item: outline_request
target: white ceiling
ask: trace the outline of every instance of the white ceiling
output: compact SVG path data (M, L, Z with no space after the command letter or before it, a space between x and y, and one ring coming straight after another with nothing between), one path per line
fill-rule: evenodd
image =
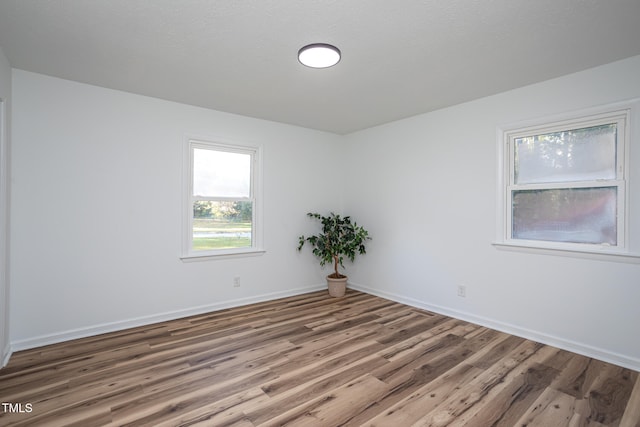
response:
M343 134L508 90L640 54L640 0L165 0L0 0L0 45L12 67L96 85L234 113ZM297 61L297 51L304 45L316 42L332 43L341 49L344 57L336 67L322 70L307 69Z

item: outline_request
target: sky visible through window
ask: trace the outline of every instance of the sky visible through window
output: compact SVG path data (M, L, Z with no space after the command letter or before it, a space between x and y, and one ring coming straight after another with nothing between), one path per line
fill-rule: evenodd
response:
M250 197L250 166L251 158L250 154L228 152L196 148L194 151L194 172L193 193L196 196L207 197Z

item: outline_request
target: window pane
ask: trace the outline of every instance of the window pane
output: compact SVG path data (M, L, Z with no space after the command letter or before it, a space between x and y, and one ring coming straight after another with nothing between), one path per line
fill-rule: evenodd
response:
M247 154L194 148L193 181L193 195L208 197L250 197L251 167L251 155Z
M612 179L616 179L616 123L604 125L537 135L515 139L515 183L521 184Z
M252 201L196 201L193 205L193 250L206 250L251 247L252 241Z
M617 245L616 219L617 213L617 187L598 188L551 189L539 190L519 190L513 192L512 219L512 238L517 239L538 240L563 242Z

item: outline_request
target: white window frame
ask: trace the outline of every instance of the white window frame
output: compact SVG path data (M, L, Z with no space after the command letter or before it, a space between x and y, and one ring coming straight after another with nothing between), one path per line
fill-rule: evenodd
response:
M629 148L633 125L633 120L640 111L640 99L562 115L513 124L497 128L499 166L498 177L497 235L494 244L497 248L561 255L612 256L624 261L638 262L640 255L631 253L629 243L630 200L629 185ZM617 204L617 245L576 243L518 239L512 238L512 198L513 190L532 189L598 187L618 187ZM611 180L603 180L542 184L515 184L514 174L515 160L515 138L600 125L616 122L618 135L616 145L616 178Z
M264 253L262 238L262 199L261 148L257 146L251 146L243 145L205 138L187 137L184 144L183 161L183 224L182 254L181 259L185 261L194 261L234 257L256 256ZM252 202L252 234L250 247L209 250L193 250L193 203L197 200L231 200L223 198L205 198L193 196L194 149L204 149L234 153L247 154L251 156L251 171L250 196L244 200Z

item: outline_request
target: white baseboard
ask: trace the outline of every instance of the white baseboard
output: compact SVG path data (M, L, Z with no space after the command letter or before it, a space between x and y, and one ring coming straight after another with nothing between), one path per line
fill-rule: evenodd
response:
M224 309L283 298L326 289L326 284L322 283L314 286L232 300L180 310L135 318L49 334L12 342L4 349L0 367L6 366L13 352L101 334L206 313ZM515 325L476 315L469 313L427 303L410 297L381 291L358 284L349 281L350 288L418 308L445 315L562 349L638 371L640 371L640 359L627 356L540 332L523 328Z
M2 368L6 366L7 365L12 354L12 347L10 343L8 343L2 353L2 358L0 361L0 368Z
M455 318L534 341L603 361L640 372L640 359L623 355L603 349L536 331L477 315L427 303L410 297L381 291L361 285L349 282L349 287L353 289L418 308Z
M134 318L126 320L101 324L92 326L59 332L11 342L9 349L15 352L71 340L147 325L216 311L224 309L283 298L326 289L326 283L308 287L292 289L285 291L259 295L251 297L225 301L220 303L204 305L185 309ZM10 355L5 356L7 362Z

